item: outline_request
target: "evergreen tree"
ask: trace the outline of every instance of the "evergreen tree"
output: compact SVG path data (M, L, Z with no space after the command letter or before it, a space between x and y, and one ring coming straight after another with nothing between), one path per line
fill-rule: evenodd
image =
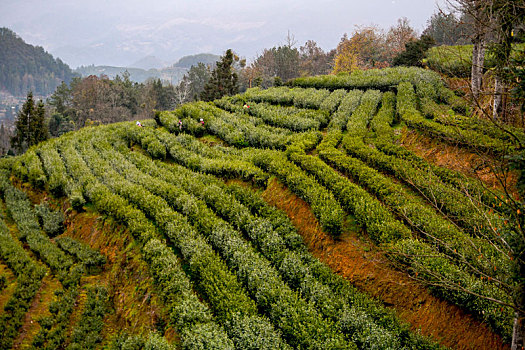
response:
M233 95L238 93L238 77L233 67L235 58L231 49L228 49L225 54L217 64L215 68L212 72L211 77L201 94L201 99L205 101L211 101L215 99L218 99L226 95Z
M425 56L426 51L431 47L435 45L435 42L433 38L427 35L422 35L419 40L408 41L405 45L406 50L398 54L393 60L393 66L413 66L422 67L422 61Z
M25 151L28 147L28 137L29 121L31 116L34 112L35 106L32 92L30 91L27 96L26 102L23 105L22 110L19 111L15 122L15 134L11 141L13 149L14 148L21 153Z
M45 106L42 100L40 100L37 105L34 113L30 119L29 124L29 147L33 145L37 144L42 141L49 139L49 134L47 126L45 119Z
M20 153L24 152L31 146L49 138L49 135L45 121L45 106L41 99L36 107L35 104L32 92L28 92L27 99L23 106L21 111L19 111L15 124L15 134L11 140L12 146L14 148Z

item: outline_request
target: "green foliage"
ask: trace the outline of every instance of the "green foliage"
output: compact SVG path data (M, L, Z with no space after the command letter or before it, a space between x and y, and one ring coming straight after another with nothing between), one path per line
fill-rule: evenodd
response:
M186 135L181 135L175 139L171 135L166 133L159 133L158 136L161 141L165 143L171 157L177 162L192 170L216 175L225 178L240 178L254 183L258 185L266 185L269 176L259 168L248 162L233 158L220 153L206 154L207 149L198 141Z
M313 338L313 334L324 339L329 336L334 337L327 324L323 323L316 314L314 310L310 308L287 288L283 284L267 261L258 256L250 245L243 242L242 235L235 231L225 222L220 219L202 203L193 200L193 206L188 205L189 198L185 199L167 193L163 194L158 189L154 191L170 200L170 204L179 210L184 210L190 221L192 221L201 234L206 235L214 245L223 255L228 263L237 273L237 277L246 284L247 288L256 299L259 309L264 311L273 322L278 324L289 343L294 344L314 344L318 341ZM206 187L202 182L191 182L194 175L184 174L183 169L171 171L163 166L161 171L151 164L142 170L152 174L156 171L159 176L173 184L184 184L185 188L195 191L200 187L200 191ZM152 191L156 188L155 182L160 184L159 180L145 179L135 181L147 184ZM243 329L246 329L245 320L241 323L233 322ZM122 173L127 176L134 176L127 170L122 169ZM301 326L302 331L296 334L293 329ZM206 197L216 193L212 187ZM341 340L337 338L333 344L340 344ZM256 323L249 321L252 325L247 330L254 327ZM275 318L279 318L281 322L276 323ZM266 327L263 322L259 327ZM170 187L172 192L177 188ZM234 339L240 336L235 333ZM183 192L180 188L176 192ZM326 344L328 348L332 344ZM142 161L145 166L148 164ZM294 319L293 314L297 314ZM318 329L314 333L313 329Z
M95 286L97 287L92 287L87 290L87 300L79 322L75 327L71 336L71 340L66 349L71 350L95 349L97 346L103 339L101 334L104 326L104 316L108 311L109 305L108 292L104 287Z
M37 254L52 270L60 275L59 278L66 279L69 268L73 265L71 259L64 254L57 246L50 241L48 237L41 232L38 219L26 194L9 184L7 180L3 180L0 188L7 206L9 213L17 225L18 229L18 238L27 242L29 248Z
M16 286L14 292L8 300L0 317L0 348L5 349L11 348L13 342L18 333L19 327L23 324L24 316L29 308L34 297L40 287L41 281L44 276L46 271L31 258L18 242L14 240L3 220L0 220L0 258L4 261L17 277Z
M504 141L493 138L473 130L456 128L437 123L431 120L425 119L417 109L417 98L412 85L408 82L403 82L398 86L397 103L397 110L402 119L409 127L414 128L427 135L456 145L458 144L476 151L491 153L496 155L505 153L508 147Z
M6 288L7 284L7 279L4 275L0 275L0 291L4 290Z
M0 85L10 93L15 96L23 96L29 91L33 91L36 95L43 96L51 94L55 89L63 81L69 82L75 75L71 70L68 65L64 63L58 58L55 59L40 46L35 46L25 43L19 36L9 29L4 27L0 29Z
M96 273L106 262L106 257L99 252L91 248L87 245L73 239L69 237L60 237L54 240L61 249L71 255L77 260L85 266L86 270L90 273Z
M370 129L375 133L376 139L380 142L389 143L393 142L394 138L394 134L393 130L390 126L394 123L395 115L395 111L396 97L393 92L387 92L383 94L381 102L381 107L376 115L371 118L370 123Z
M338 130L343 131L346 127L350 116L359 105L363 94L362 90L350 90L342 100L336 112L333 116L328 126L328 130Z
M413 229L422 233L424 238L432 242L436 240L445 252L459 261L466 259L484 271L492 271L494 263L498 264L498 276L506 279L509 273L509 262L507 257L497 253L492 245L482 239L475 239L466 235L449 222L441 217L433 210L401 187L355 158L345 156L333 147L320 153L320 157L350 177L358 184L362 186L375 195L396 214L407 222ZM477 313L480 317L487 318L494 328L508 335L511 315L508 309L503 314L492 304L484 299L474 298L467 293L460 293L452 299L459 304ZM449 258L445 258L437 265L430 266L424 262L420 264L430 270L447 262L445 270L433 270L433 274L450 271L444 276L453 280L476 285L480 294L502 299L507 298L503 292L490 284L486 285L480 281L472 282L470 275L462 273L467 280L463 281L452 273L458 268L448 262ZM413 265L418 267L419 259L425 258L418 255L400 254L407 257L405 262L410 261L409 257L413 257ZM480 255L478 248L487 259L477 259ZM447 287L445 285L441 295L446 295Z
M27 180L37 188L43 188L47 180L46 176L43 170L41 161L37 155L34 150L30 149L21 157L21 160L25 169L20 169L17 173L21 178L23 180Z
M455 77L470 77L471 72L473 45L457 45L455 46L438 46L430 48L426 53L426 57L425 62L430 68L444 74ZM496 63L495 58L489 51L485 51L484 70L489 70L494 68ZM512 57L518 61L525 47L525 44L516 44L513 48ZM519 64L515 66L519 68Z
M337 293L342 289L333 279L329 282L338 285L330 292L326 286L321 286L315 277L309 274L309 270L327 269L314 260L308 258L308 254L302 245L298 245L300 238L290 238L295 244L297 253L307 255L301 258L285 248L283 240L277 232L286 232L286 223L288 228L287 236L293 235L297 236L291 224L287 218L274 212L280 225L279 231L273 231L265 220L259 219L251 215L247 209L224 191L223 186L213 178L193 173L183 168L179 167L171 171L172 176L166 177L166 172L157 171L157 176L174 184L183 184L185 188L203 200L220 215L228 220L239 230L243 231L260 250L263 255L279 268L279 272L288 284L299 290L304 297L318 306L324 316L330 318L336 322L343 311L345 302L337 302L331 298L332 293ZM212 211L194 215L188 213L189 218L200 222L204 230L219 225L220 220L215 221ZM397 341L389 336L384 336L375 338L367 335L372 342L382 338L381 344L396 347ZM379 327L368 317L368 323L362 325L357 332L364 335L370 327ZM265 265L258 262L255 256L250 257L249 252L244 252L247 261L255 260L260 269ZM246 333L244 340L250 340L250 343L264 339L254 335L246 337ZM243 330L254 328L253 320L243 326ZM364 342L363 338L354 334L353 339L357 343ZM378 310L376 311L383 316L378 315L377 319L390 317ZM142 181L137 178L137 182L152 183L153 179L147 180L145 177ZM151 166L146 169L149 174L154 174ZM123 174L129 174L129 168L121 170ZM351 294L356 292L347 286L347 291ZM236 324L238 320L235 316L231 324ZM252 345L256 348L261 348L260 342L259 345ZM270 278L268 273L264 273L266 278ZM245 342L242 347L250 347ZM370 308L374 308L370 300ZM124 159L115 161L119 163ZM175 198L170 202L175 203ZM209 222L205 223L202 218ZM253 203L251 197L249 202ZM335 275L331 277L336 280ZM360 298L356 294L355 298ZM232 335L235 340L236 335ZM147 162L143 159L142 163Z
M215 99L218 99L226 95L232 96L238 92L238 80L237 73L233 70L233 66L235 58L231 49L228 49L225 54L216 64L216 66L212 72L209 81L205 84L200 96L203 101L211 101Z
M377 107L381 99L381 93L376 90L367 90L362 96L359 105L351 115L349 119L346 127L349 134L356 137L363 136L367 133L367 127L374 114L376 114Z
M232 104L229 99L224 99L213 101L217 106L233 113L247 113L253 116L260 118L266 123L272 126L288 129L295 132L302 132L310 130L318 130L321 126L321 122L326 123L327 119L326 114L316 112L309 110L301 110L291 107L284 107L274 106L264 103L259 104L248 102L249 108L246 108L239 104Z
M38 217L40 224L42 228L49 236L53 237L58 235L62 233L64 228L64 222L65 218L63 213L59 210L55 211L51 210L47 203L45 202L35 206L35 212Z
M52 302L49 307L51 316L41 317L38 321L41 327L40 330L33 339L32 345L37 348L56 349L60 348L65 343L69 327L70 317L75 308L78 294L76 287L65 290L58 290L54 292L57 297L57 300Z
M151 333L147 338L143 338L139 336L132 336L125 334L120 334L118 338L111 344L111 350L174 350L178 347L169 344L165 338L156 333ZM228 343L223 343L224 347L211 347L211 349L227 349L231 348ZM217 346L219 344L208 344ZM193 347L185 347L188 348L195 348Z
M190 269L199 283L199 287L209 303L213 308L215 315L221 324L236 314L244 318L256 315L256 307L252 299L247 296L242 287L223 261L221 261L201 235L197 235L181 214L171 210L166 200L149 192L139 185L123 179L118 180L120 176L115 173L107 163L97 157L95 152L84 147L86 157L94 168L98 169L97 175L106 179L105 183L121 194L127 197L156 220L157 224L161 226L172 243L179 248L183 256L188 260ZM156 189L155 193L160 190L164 191L169 190L174 196L178 192L184 196L184 191L174 187L166 188L161 182L149 180L139 182L146 185L149 190ZM124 159L120 159L118 163L113 163L112 167L125 167L125 175L133 177L139 175L124 163ZM285 347L275 332L267 336L272 337L277 348ZM179 198L170 196L169 200L172 206L182 200L186 201L191 198ZM261 327L270 327L267 320L258 316L259 320L257 324ZM195 213L208 223L210 222L210 216L202 213ZM230 332L244 332L236 328L225 328ZM194 205L193 209L205 210L193 200ZM218 234L220 227L214 228L214 234ZM185 208L191 209L186 203ZM200 232L210 234L210 231ZM227 251L234 252L231 248ZM216 237L223 240L224 238Z
M291 81L290 86L297 87L295 86L306 88L313 87L319 89L327 89L331 90L342 89L377 89L382 91L394 88L401 82L411 82L413 85L420 81L426 81L436 86L443 86L440 76L435 72L414 67L393 67L395 68L360 70L355 70L350 74L328 75L313 77L298 78Z
M23 153L30 147L49 138L49 135L45 121L45 110L43 102L40 100L36 106L34 101L32 92L30 91L27 95L27 99L17 116L15 123L15 133L11 140L12 145L19 153Z
M426 51L431 47L435 45L435 40L431 37L426 35L422 35L419 40L410 41L405 44L405 51L399 53L393 60L393 66L409 66L422 67L423 64L422 60L424 59Z
M323 101L319 106L319 109L328 111L330 113L334 113L337 109L339 106L341 102L345 97L346 93L346 90L342 89L341 89L333 91L327 98L326 97Z
M442 115L433 108L456 111L462 107L458 97L445 87L437 74L414 68L399 68L337 76L296 79L294 88L251 89L244 95L225 97L210 103L199 102L183 105L173 112L157 112L154 120L144 121L142 129L131 123L88 128L33 148L4 166L6 171L53 191L55 196L80 194L94 209L126 226L138 246L155 282L157 293L180 340L176 345L184 349L335 348L439 348L412 331L383 306L360 292L311 255L286 214L266 204L259 193L240 185L225 185L224 180L239 179L265 188L271 175L308 203L323 229L336 237L341 234L347 212L375 243L387 251L392 263L431 285L432 292L481 318L504 337L510 333L512 312L478 296L513 302L505 287L514 285L511 259L485 240L490 232L481 220L487 217L505 240L515 239L515 233L504 225L510 213L498 207L501 198L494 199L478 185L456 173L428 163L395 143L396 110L405 125L465 147L507 145L515 138L497 128L455 114ZM22 240L59 276L69 294L84 271L104 264L104 256L71 238L58 238L54 247L34 239L39 223L6 178L0 184L10 214L19 224ZM36 344L63 344L61 322L67 316L69 299L62 295L64 314L58 302L51 306L53 318L41 318L42 331L35 339ZM168 348L167 342L155 334L147 338L123 335L114 343L115 349ZM475 209L459 191L467 188L476 204L497 206L493 210ZM82 338L95 345L98 337L87 335L99 325L87 321ZM57 269L57 250L69 260L70 268ZM91 347L77 337L72 346ZM434 120L423 118L422 111L425 107ZM473 296L458 286L479 294ZM522 139L521 133L514 130L515 137Z
M208 133L216 135L220 137L231 145L239 148L248 146L265 148L284 149L286 145L292 141L293 136L291 130L264 125L263 121L259 119L245 114L229 113L218 108L210 104L201 102L194 104L189 104L182 107L183 111L193 119L194 124L202 117L205 121L205 128ZM171 121L165 119L168 125L172 125L175 119L174 116L169 116Z

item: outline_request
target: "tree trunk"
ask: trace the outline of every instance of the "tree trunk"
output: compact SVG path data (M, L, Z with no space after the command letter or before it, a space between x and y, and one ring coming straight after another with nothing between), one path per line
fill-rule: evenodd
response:
M482 85L482 81L484 61L485 47L484 38L480 37L475 40L473 47L472 65L471 72L471 87L474 100L478 100Z
M514 321L512 338L511 349L512 350L522 350L525 345L524 342L525 331L524 326L524 316L521 312L516 312Z
M515 317L513 327L511 350L520 350L524 349L525 343L524 339L525 335L525 312L522 311L525 309L525 280L522 278L525 274L525 250L523 246L525 242L521 242L517 248L514 258L517 263L516 270L515 269L519 282L518 287L514 296L515 312ZM522 218L517 220L518 227L519 226L524 223ZM523 231L522 236L523 238Z
M503 106L502 102L503 88L503 83L501 79L497 74L495 77L494 93L493 110L493 119L495 120L499 120L502 115Z

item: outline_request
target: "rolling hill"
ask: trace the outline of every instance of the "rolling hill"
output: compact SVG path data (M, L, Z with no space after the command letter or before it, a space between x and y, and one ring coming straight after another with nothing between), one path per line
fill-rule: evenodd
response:
M460 149L474 157L480 149L490 159L496 159L513 147L512 140L497 128L462 116L463 102L431 71L414 68L397 68L342 75L295 79L289 86L266 89L250 88L246 93L214 101L186 104L174 111L157 113L154 120L142 121L143 128L131 122L85 128L39 144L18 157L1 160L0 278L4 281L0 307L0 348L48 347L74 349L107 348L122 349L427 349L456 348L507 349L512 329L513 309L487 301L486 297L510 302L507 286L513 287L511 254L506 246L490 244L497 236L514 237L517 229L506 224L514 217L495 188L490 191L473 178L420 156L423 139L443 152L448 148ZM525 139L523 131L513 130L519 139ZM408 141L413 138L422 144L416 147ZM451 282L444 286L437 278Z
M0 28L0 91L7 92L16 97L25 97L30 90L37 96L50 96L60 84L64 81L68 84L75 75L71 70L68 65L62 62L59 58L55 58L44 50L42 47L34 46L26 43L12 31L7 28Z
M177 84L193 65L196 65L201 62L212 67L220 58L220 56L209 54L197 54L195 55L184 56L175 63L173 65L157 69L153 68L146 69L131 67L96 66L92 65L79 67L74 71L84 77L91 75L99 76L101 75L105 75L112 79L118 75L122 77L125 72L129 72L129 79L138 83L142 83L149 79L159 79L170 82L173 84Z

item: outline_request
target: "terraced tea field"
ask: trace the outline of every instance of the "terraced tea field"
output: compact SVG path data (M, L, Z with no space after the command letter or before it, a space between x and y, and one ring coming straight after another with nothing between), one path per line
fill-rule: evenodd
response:
M505 133L490 124L464 117L465 107L461 99L443 85L437 74L426 70L403 68L365 71L349 76L329 76L297 79L289 86L266 89L249 89L246 93L214 101L186 104L171 112L161 112L138 127L133 122L86 128L40 144L19 157L3 160L0 186L5 214L0 225L0 274L8 279L7 298L0 322L2 348L16 346L26 318L47 275L60 287L47 306L49 316L39 320L36 334L21 337L37 348L91 348L111 345L119 349L168 349L371 349L506 348L512 332L513 312L509 307L491 302L487 297L512 303L509 292L517 282L512 279L513 254L507 243L518 233L507 221L517 214L509 211L502 197L461 173L434 164L403 147L403 135L412 132L437 142L496 159L515 146ZM108 269L108 255L121 255L133 248L152 282L140 305L156 297L163 322L141 329L119 326L114 317L118 296L110 280L96 279ZM113 221L126 242L112 254L69 228L83 211ZM40 202L43 196L56 205L57 211ZM66 234L59 218L64 211L66 216ZM523 131L513 130L524 141ZM138 305L127 310L138 313Z

